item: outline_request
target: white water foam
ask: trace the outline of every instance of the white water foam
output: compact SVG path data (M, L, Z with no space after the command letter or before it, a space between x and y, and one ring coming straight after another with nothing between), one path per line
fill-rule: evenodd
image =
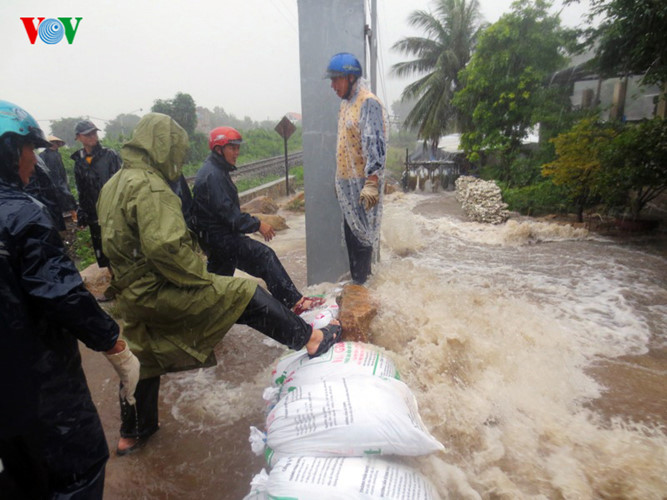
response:
M400 372L418 397L423 418L448 449L448 453L422 462L422 467L438 485L444 498L664 498L667 493L667 437L662 429L618 420L606 423L586 405L604 390L586 371L597 359L646 352L657 325L667 324L665 306L646 308L646 304L664 304L665 289L638 266L652 264L634 261L628 251L589 237L585 232L553 224L509 221L504 227L470 223L448 217L430 219L412 213L416 201L407 195L396 198L385 210L382 258L370 286L382 306L372 326L374 342L396 353ZM401 237L400 228L406 228L406 237Z

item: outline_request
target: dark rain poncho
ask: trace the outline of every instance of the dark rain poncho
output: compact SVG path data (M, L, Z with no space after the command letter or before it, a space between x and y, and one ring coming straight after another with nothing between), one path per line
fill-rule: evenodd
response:
M77 209L77 203L70 190L67 174L59 150L45 149L39 156L44 162L48 169L50 177L56 188L61 212L68 212Z
M181 175L181 166L188 144L187 133L166 115L154 113L144 117L134 132L133 137L122 149L123 168L103 186L97 206L105 254L110 258L113 275L111 285L117 292L119 307L126 322L124 333L133 352L140 359L142 379L167 372L215 364L213 349L243 312L254 294L257 284L250 280L217 276L206 271L205 263L196 252L194 243L184 221L180 200L168 185Z
M33 467L22 464L21 472L32 476L35 486L45 479L37 475L37 469L46 475L50 490L63 490L100 469L108 458L106 439L82 369L77 339L96 351L107 351L115 345L119 331L118 325L102 311L94 298L84 287L79 272L66 254L61 240L45 207L23 191L14 181L2 173L0 181L0 326L0 457L8 469L12 463L12 449L31 454L36 461Z
M98 145L93 148L91 163L88 165L86 151L82 148L70 156L74 161L75 178L79 199L79 206L77 214L78 224L82 226L98 223L98 215L96 209L96 205L101 188L120 168L121 162L119 155L115 151Z

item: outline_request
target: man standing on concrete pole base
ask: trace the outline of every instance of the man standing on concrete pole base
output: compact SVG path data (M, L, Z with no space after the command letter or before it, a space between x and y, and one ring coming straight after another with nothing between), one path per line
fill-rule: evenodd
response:
M75 178L79 197L78 226L83 227L88 226L90 230L91 240L99 267L109 267L109 262L102 250L101 237L96 208L97 200L102 186L120 169L121 163L120 158L116 152L100 145L97 133L99 129L89 120L83 120L78 122L75 128L76 139L82 143L84 147L70 156L74 161ZM105 299L101 296L100 301Z
M370 274L373 255L379 247L386 154L386 120L383 107L379 100L368 88L366 81L361 78L362 68L356 57L349 53L339 53L332 57L327 68L326 77L331 78L331 87L342 100L339 111L336 155L337 166L335 182L337 197L343 214L343 231L348 253L352 281L357 284L364 284Z
M209 132L209 147L211 152L196 175L193 193L193 225L200 244L208 259L208 271L224 276L233 276L237 268L253 276L263 279L272 295L298 315L324 303L324 299L317 297L306 297L299 292L272 248L248 236L249 233L259 232L266 241L270 241L275 235L274 227L248 213L241 211L238 192L230 174L235 169L242 141L242 135L232 127L217 127Z

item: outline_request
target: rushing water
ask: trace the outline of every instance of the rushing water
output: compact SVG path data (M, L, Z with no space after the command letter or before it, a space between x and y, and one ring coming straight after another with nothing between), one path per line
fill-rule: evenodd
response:
M377 343L396 353L405 379L417 395L423 416L448 451L422 463L444 496L452 498L611 498L662 499L667 497L667 360L665 356L667 316L667 262L658 241L653 252L590 235L584 230L562 225L513 220L498 226L472 223L439 214L440 196L419 197L399 196L386 206L383 235L386 250L372 286L382 305L373 327ZM621 404L628 396L616 379L617 371L632 387L630 412Z
M467 222L458 213L452 192L433 194L396 194L387 198L383 223L382 259L369 286L379 303L379 314L371 325L374 342L387 350L416 396L424 422L446 447L446 452L409 461L435 483L442 498L529 499L667 499L667 257L663 237L616 240L596 236L568 226L517 219L497 226ZM247 441L249 425L263 427L261 392L268 383L268 370L282 349L247 329L235 327L218 348L219 367L163 377L160 432L138 454L109 460L105 498L243 498L253 475L265 464L251 454ZM271 242L297 283L303 285L305 260L302 216L288 221L292 228ZM90 381L112 446L116 443L118 422L114 380L105 367L89 368L98 374ZM308 291L329 293L336 286L324 283Z

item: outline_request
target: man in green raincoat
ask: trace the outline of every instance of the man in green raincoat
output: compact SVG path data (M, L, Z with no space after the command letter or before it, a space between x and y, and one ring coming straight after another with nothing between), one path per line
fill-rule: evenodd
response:
M121 438L116 451L120 456L133 451L158 429L157 401L161 374L214 365L216 361L213 349L235 322L246 324L296 351L304 347L312 357L320 355L341 339L339 323L335 322L317 331L251 280L215 275L206 271L206 264L195 251L195 246L182 214L180 200L168 184L179 178L188 143L187 133L169 116L156 112L144 116L135 129L132 138L121 149L122 169L103 186L97 205L105 253L109 258L113 275L111 286L116 295L120 312L124 320L124 335L141 363L141 377L135 393L136 405L121 401Z

